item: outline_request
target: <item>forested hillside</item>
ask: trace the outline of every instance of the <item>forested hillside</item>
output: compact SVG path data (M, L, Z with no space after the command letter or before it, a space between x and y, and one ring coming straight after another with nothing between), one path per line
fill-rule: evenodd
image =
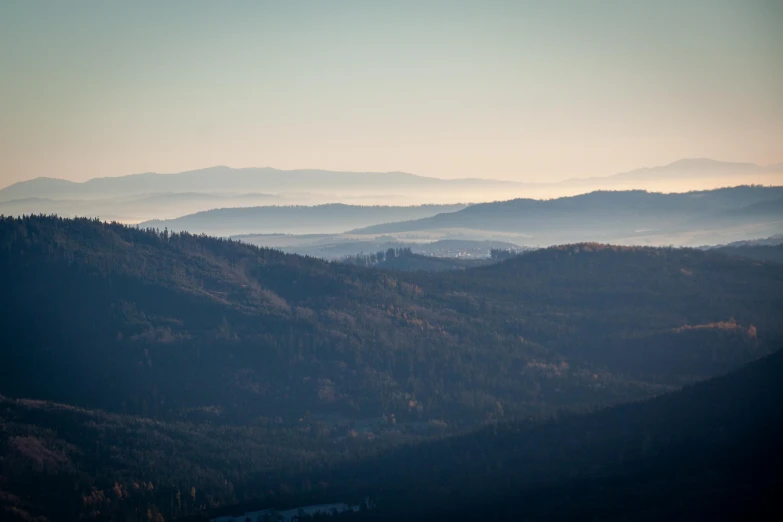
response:
M312 2L260 1L29 2L0 0L0 481L0 522L765 522L783 519L783 70L783 0L607 1Z
M334 497L369 495L376 499L376 509L344 519L368 521L373 520L583 520L587 519L616 520L761 520L763 515L777 520L782 512L778 499L783 487L779 480L779 461L783 455L779 442L783 432L783 350L732 373L687 387L683 390L638 403L617 406L588 415L567 415L544 422L519 422L494 425L473 434L401 448L331 472L309 475L310 479L330 484Z
M302 491L301 473L360 459L383 447L412 440L416 436L400 434L381 444L350 436L351 424L330 425L311 419L285 424L275 419L264 419L242 426L215 425L209 422L167 422L43 401L12 399L0 396L0 521L68 521L77 519L131 521L167 520L262 498L267 494L281 505L310 498L327 499L330 494L316 483Z
M4 293L1 324L7 340L0 355L0 394L37 398L164 419L211 417L220 422L246 422L262 416L297 419L306 413L371 418L394 414L398 420L469 424L503 416L539 414L558 407L580 408L640 398L730 370L777 347L783 333L783 266L699 251L578 245L536 251L492 266L437 274L387 272L299 257L230 241L180 234L163 234L92 221L36 217L0 221L0 271Z
M413 271L436 272L450 270L462 270L495 263L496 259L492 257L482 258L472 258L440 257L423 255L414 253L408 246L401 248L391 248L371 254L360 254L343 257L342 262L358 266L400 271ZM512 251L505 251L508 257L515 255Z
M34 520L38 513L53 521L81 516L110 520L167 519L238 503L273 502L277 506L355 500L363 490L326 471L356 465L379 450L427 438L447 436L497 422L539 418L645 398L737 368L778 348L783 337L783 266L700 250L614 247L594 244L571 245L530 252L488 266L434 273L381 270L290 255L229 240L145 230L91 220L32 217L0 220L0 326L5 335L0 357L0 456L0 505L17 520ZM491 466L507 457L499 455L476 466Z
M728 246L714 247L711 250L723 253L727 255L737 256L764 261L770 261L783 263L783 245L748 245Z
M354 436L338 437L323 423L308 418L293 425L269 422L240 427L157 421L37 401L0 399L0 517L9 521L90 519L95 520L160 520L193 515L192 520L206 521L210 515L233 514L272 506L283 508L322 502L371 500L374 510L344 517L348 520L583 520L600 514L602 520L656 520L689 517L698 520L754 520L780 512L778 469L780 451L783 352L777 352L734 373L639 403L618 406L587 415L562 415L541 421L532 420L493 424L473 434L418 442L414 436L389 442L414 442L390 447Z

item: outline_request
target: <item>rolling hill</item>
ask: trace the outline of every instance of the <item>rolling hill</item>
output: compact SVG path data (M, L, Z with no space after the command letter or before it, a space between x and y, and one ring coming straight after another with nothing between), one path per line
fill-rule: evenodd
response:
M32 217L0 219L0 327L4 333L0 364L0 505L9 520L95 518L145 520L202 513L207 509L256 500L289 507L324 502L353 502L375 485L385 489L377 504L409 509L421 500L410 487L423 480L432 485L429 515L458 500L468 509L485 509L461 489L467 476L501 493L511 488L555 487L549 495L525 488L530 509L542 510L584 474L605 494L604 478L632 472L631 497L641 491L670 492L668 478L655 479L654 462L672 462L690 436L720 446L755 425L735 420L766 418L744 405L747 394L763 409L766 388L741 388L733 403L728 388L710 404L694 399L693 406L664 398L583 418L568 414L655 396L732 370L767 355L783 343L783 266L708 251L578 244L538 250L488 266L435 273L384 271L301 257L238 242L182 233L158 233L95 220ZM688 465L686 477L723 492L725 466L716 480L698 471L701 460ZM499 422L497 428L408 450L399 445L457 434ZM512 422L556 416L562 418L555 426ZM386 467L371 480L361 478L380 463ZM502 511L520 509L511 502Z
M0 398L0 485L0 514L10 522L49 519L152 520L159 513L200 522L229 514L245 521L243 513L272 506L286 508L315 503L369 499L373 509L348 515L345 519L362 521L409 520L581 520L599 514L603 520L656 520L667 519L754 520L780 513L777 463L780 458L783 352L779 351L728 374L648 400L604 409L590 414L496 423L468 434L429 440L404 438L391 447L374 445L357 437L334 437L351 426L330 427L311 418L293 426L270 423L244 427L159 421L48 402Z
M440 214L428 218L372 226L350 231L354 234L396 234L456 230L479 237L492 233L520 235L531 245L545 245L578 241L629 241L644 242L645 237L663 238L705 231L715 233L727 228L760 226L771 233L779 232L783 224L783 187L744 186L716 190L671 194L652 193L643 191L600 191L577 196L547 200L520 199L472 205L458 212Z
M156 228L162 230L167 227L170 231L186 231L196 234L202 233L220 236L230 236L254 233L258 234L269 233L314 233L318 234L342 232L359 224L376 224L431 216L444 212L453 212L466 208L465 204L443 205L398 206L367 206L335 204L312 206L275 206L240 208L225 208L206 211L173 219L148 221L138 224L142 228Z
M352 194L367 191L374 193L395 193L400 190L410 190L431 188L467 190L494 185L507 188L516 183L487 179L461 179L451 180L420 176L399 172L341 172L321 170L282 170L271 168L246 168L236 169L225 166L217 166L208 168L172 174L146 173L115 177L95 178L82 183L50 178L40 178L15 184L0 190L0 202L30 197L71 198L95 198L178 192L185 189L189 192L219 194L307 192L318 192Z
M783 434L783 351L779 351L728 375L719 377L650 400L608 408L589 415L564 416L544 422L517 422L494 425L472 434L396 450L325 476L311 474L309 479L329 482L333 496L375 495L380 499L375 508L351 520L538 520L583 520L598 517L602 520L762 520L783 513L777 500L781 491L777 463L783 454L778 441Z
M495 265L456 272L392 273L299 257L236 242L182 234L158 234L96 221L35 217L0 221L0 275L5 297L0 318L7 341L0 355L0 393L165 418L177 418L215 407L222 418L244 421L261 415L297 418L307 411L371 418L394 411L401 420L442 418L470 423L494 414L499 400L508 414L523 414L560 406L576 407L638 398L729 370L774 348L783 333L780 297L783 293L783 267L697 250L626 248L580 245L535 251Z

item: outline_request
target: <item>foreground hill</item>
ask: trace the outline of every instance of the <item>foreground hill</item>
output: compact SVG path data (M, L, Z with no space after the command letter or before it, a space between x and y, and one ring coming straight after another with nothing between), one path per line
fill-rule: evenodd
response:
M466 208L465 204L445 205L396 206L365 206L338 204L328 204L315 206L275 206L240 208L225 208L206 211L173 219L147 221L140 224L141 229L148 227L178 232L185 231L195 234L205 234L221 236L228 236L255 233L334 233L361 226L432 216L444 212L454 212Z
M778 468L783 422L783 352L777 352L732 373L653 399L606 409L587 415L563 415L545 420L493 424L472 434L416 443L389 449L361 441L360 437L335 437L336 429L309 418L295 425L264 423L241 427L157 421L46 402L0 398L0 517L10 521L87 519L145 521L193 514L193 521L230 513L244 521L243 512L272 507L287 509L312 503L370 500L376 509L346 517L351 520L582 520L600 515L602 520L735 520L778 519L780 514Z
M714 235L725 229L746 228L757 236L778 233L783 225L783 187L744 186L740 187L676 194L667 194L638 191L602 191L570 197L547 200L523 199L473 205L458 212L441 214L417 220L373 226L351 231L357 234L395 234L443 230L460 230L464 236L471 231L478 236L499 233L524 236L526 244L538 245L589 240L634 242L638 244L650 241L661 244L678 243L677 236L709 231Z
M583 520L598 517L602 520L745 520L778 519L783 512L780 506L779 462L783 454L779 442L783 432L783 352L778 352L737 371L651 400L606 409L590 415L562 417L542 423L514 423L497 425L467 436L426 443L365 461L340 473L315 478L331 482L335 495L378 494L378 508L351 520Z
M336 442L336 437L349 431L350 427L338 426L331 429L312 421L295 425L282 425L269 421L246 426L228 426L183 421L167 422L43 401L12 399L0 396L0 521L9 522L92 520L108 520L150 522L162 511L166 520L255 497L259 476L282 483L290 479L294 470L313 469L345 460L344 454L356 458L368 453L367 445L354 441Z
M500 416L540 414L559 407L582 408L640 398L730 370L777 347L783 337L783 267L704 251L575 245L532 252L492 266L437 274L387 272L299 257L236 242L182 234L159 234L95 221L36 217L0 220L0 285L4 289L0 321L5 340L0 355L0 393L13 397L36 398L163 419L211 419L216 422L250 422L262 416L295 421L307 413L369 419L394 414L400 423L443 420L452 425L468 425Z

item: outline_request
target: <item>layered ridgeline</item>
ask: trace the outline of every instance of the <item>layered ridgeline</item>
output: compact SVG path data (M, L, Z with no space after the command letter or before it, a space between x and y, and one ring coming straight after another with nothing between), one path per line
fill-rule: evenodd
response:
M724 245L706 247L704 248L723 253L729 255L734 255L765 261L773 261L783 263L783 233L769 238L734 242Z
M698 245L769 236L780 232L783 227L783 187L742 186L731 188L694 192L665 194L640 191L601 191L570 197L549 200L521 199L472 205L460 211L405 222L377 225L351 231L358 235L392 234L410 236L417 233L423 237L458 234L465 238L503 237L518 244L538 246L579 241L607 241L625 244L643 244L664 245L671 244Z
M743 417L718 417L719 423L698 422L724 406L736 414L755 414L742 397L758 389L760 378L752 377L737 386L736 403L730 390L711 403L657 415L669 403L655 402L640 416L611 413L525 435L527 424L497 429L505 435L493 443L493 431L422 448L392 466L400 451L365 465L357 460L385 446L498 421L533 417L644 398L732 370L779 347L783 338L783 265L698 250L612 247L585 243L540 250L485 267L432 274L383 271L305 258L231 241L182 234L154 233L96 221L36 217L0 220L0 279L4 341L0 355L0 467L0 505L4 516L24 521L41 513L53 520L87 517L146 521L163 511L166 519L256 498L280 508L328 502L353 502L370 493L379 506L422 504L407 485L416 484L414 475L439 488L431 506L443 508L448 489L468 502L463 479L472 476L498 488L538 484L538 470L549 483L603 469L600 457L619 465L632 464L640 447L656 463L668 441L684 439L733 443L736 429L750 426ZM384 462L390 466L372 482L361 478ZM672 432L678 412L695 422ZM387 488L393 473L401 489ZM443 468L431 464L436 455L443 456ZM386 497L367 489L382 486ZM777 399L764 388L758 396Z
M590 240L623 244L678 245L693 246L773 235L783 229L783 187L744 186L698 192L662 194L639 191L596 192L551 200L521 199L471 205L427 205L407 207L376 206L372 207L336 204L307 207L277 206L217 209L166 220L146 221L139 226L216 235L231 236L258 245L284 249L291 252L333 259L391 248L410 248L425 254L423 245L434 240L448 241L504 243L513 249L521 245L541 246ZM487 245L483 254L485 258L493 246ZM454 253L445 255L434 253L440 257L456 257ZM357 225L373 224L362 228Z
M244 168L236 169L224 166L217 166L208 168L172 174L148 173L114 177L97 178L82 182L72 182L60 179L42 178L21 182L0 190L0 202L34 197L45 198L95 198L128 196L155 193L175 193L180 192L222 194L263 193L303 193L314 192L330 194L395 194L399 191L411 190L442 189L472 190L493 185L505 190L517 183L486 179L440 179L399 172L343 172L311 169L307 170L283 170L271 168Z
M366 205L410 205L441 203L493 201L518 197L545 198L568 196L595 190L618 190L639 189L676 192L746 184L783 184L783 164L762 166L746 163L730 163L704 159L686 159L662 166L639 169L607 177L577 178L555 183L525 183L487 179L489 172L476 173L483 179L442 179L397 172L340 172L321 170L281 170L270 168L248 168L236 169L220 166L172 174L149 173L92 179L84 182L75 182L53 178L37 178L0 189L0 215L57 214L65 217L82 216L136 223L151 219L168 219L210 209L267 205L315 205L338 202ZM530 177L536 173L520 173L520 177Z
M371 205L389 205L406 206L433 203L453 203L478 197L482 201L497 199L509 193L522 194L525 184L487 179L439 179L398 172L340 172L320 170L281 170L270 168L251 168L237 169L220 166L174 174L151 173L92 179L83 183L51 178L39 178L15 184L0 190L0 214L17 216L30 214L53 213L67 217L82 216L136 223L152 219L168 219L210 209L274 205L316 205L337 202Z
M465 208L466 204L402 206L364 206L335 203L315 206L272 206L241 208L224 208L205 211L173 219L145 221L139 224L139 228L154 228L176 232L185 231L196 234L206 234L216 236L229 236L255 233L306 234L340 233L357 226L364 226L433 216L437 214L455 212Z
M4 218L0 232L0 275L4 296L0 318L6 342L0 355L0 393L164 418L206 416L243 422L263 416L297 420L307 412L368 419L393 414L400 420L472 423L501 415L530 415L561 406L582 407L638 398L729 370L778 346L783 334L783 266L695 250L628 248L579 245L540 250L488 267L434 274L387 272L299 257L230 241L180 234L160 234L93 221L35 217L22 220Z

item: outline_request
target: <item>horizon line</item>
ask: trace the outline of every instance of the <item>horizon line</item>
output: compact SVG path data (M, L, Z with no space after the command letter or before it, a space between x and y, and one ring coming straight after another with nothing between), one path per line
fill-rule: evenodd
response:
M255 167L234 167L224 164L220 164L199 168L174 172L157 172L151 171L117 175L93 177L83 181L76 181L68 179L49 176L38 176L25 180L15 182L1 188L0 191L18 185L38 180L46 180L59 181L81 185L98 180L117 179L139 176L174 176L216 169L229 169L233 171L250 170L269 170L281 172L300 172L304 171L347 174L358 174L381 175L400 174L419 178L443 181L481 181L505 183L521 185L555 185L575 181L602 180L639 171L670 167L684 162L708 162L717 164L732 165L753 166L766 169L779 167L783 170L783 161L764 165L752 162L718 160L706 157L686 157L663 164L648 166L642 166L629 170L603 176L570 177L557 181L545 182L508 180L504 179L475 177L445 178L418 174L402 171L370 171L348 170L331 170L319 168L306 168L284 169L269 166Z

